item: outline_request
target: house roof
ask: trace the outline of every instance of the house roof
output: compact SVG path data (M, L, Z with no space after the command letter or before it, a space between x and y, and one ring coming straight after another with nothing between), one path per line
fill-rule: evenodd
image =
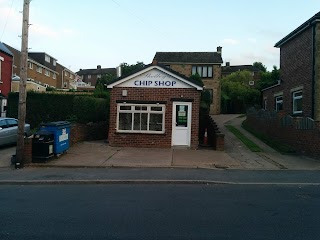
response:
M95 69L81 69L76 73L79 75L96 75L101 74L99 75L107 74L111 74L116 75L116 68L97 68Z
M110 81L108 85L114 85L114 83L119 82L124 79L132 75L134 75L140 72L143 72L147 69L153 66L154 67L161 68L166 71L175 75L184 81L184 82L191 83L191 85L195 85L198 88L202 90L203 84L195 80L189 78L184 75L180 74L180 73L169 68L161 64L147 64L149 65L145 65L145 67L136 70L128 74L122 76L111 81Z
M260 69L251 65L234 65L232 66L223 66L222 69L222 73L232 73L238 71L243 71L245 70L253 72L259 72L260 70Z
M297 35L301 32L310 27L316 22L320 21L320 11L301 25L297 28L282 39L273 46L278 48L280 47L287 42Z
M216 52L156 52L154 59L155 60L159 63L180 63L209 64L215 64L219 63L219 64L223 62L220 54Z
M6 53L8 55L13 56L13 54L4 44L0 42L0 51Z

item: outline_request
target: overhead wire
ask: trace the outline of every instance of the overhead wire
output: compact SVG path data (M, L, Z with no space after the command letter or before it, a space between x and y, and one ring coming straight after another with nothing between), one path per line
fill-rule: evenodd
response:
M14 0L11 1L11 6L9 11L7 15L4 27L0 40L0 42L1 42L6 29L7 24L10 13L11 14L14 1Z

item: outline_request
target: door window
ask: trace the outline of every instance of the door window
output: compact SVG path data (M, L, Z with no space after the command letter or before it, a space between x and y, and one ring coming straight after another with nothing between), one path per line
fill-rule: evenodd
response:
M186 105L176 105L176 126L185 127L189 126L188 125L188 106Z

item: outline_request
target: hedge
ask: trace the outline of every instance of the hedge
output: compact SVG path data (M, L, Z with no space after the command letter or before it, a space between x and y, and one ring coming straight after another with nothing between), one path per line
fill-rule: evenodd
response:
M41 123L67 120L82 123L104 121L108 121L109 103L109 99L103 99L95 98L91 96L87 96L72 94L46 93L29 92L27 94L26 121L33 128L39 127ZM15 118L18 118L18 107L19 93L9 93L8 100L7 116Z

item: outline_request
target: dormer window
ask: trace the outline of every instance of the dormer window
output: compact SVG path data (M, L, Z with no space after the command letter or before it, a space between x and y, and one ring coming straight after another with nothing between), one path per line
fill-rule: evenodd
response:
M50 57L47 55L45 55L45 61L49 63L50 63Z

